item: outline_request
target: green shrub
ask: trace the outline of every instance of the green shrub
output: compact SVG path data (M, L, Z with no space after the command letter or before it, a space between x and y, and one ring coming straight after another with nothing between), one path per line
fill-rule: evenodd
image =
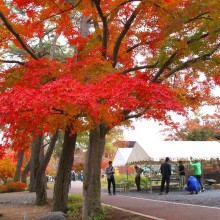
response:
M68 209L67 213L68 217L79 217L79 215L80 215L82 211L83 199L82 195L69 195L68 198Z

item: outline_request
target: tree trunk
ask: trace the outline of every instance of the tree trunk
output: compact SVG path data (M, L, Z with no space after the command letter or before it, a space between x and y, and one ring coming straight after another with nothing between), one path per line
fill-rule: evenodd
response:
M30 192L34 192L36 191L35 186L35 181L37 169L38 169L40 165L40 161L39 156L40 158L40 152L43 140L43 137L41 136L35 139L34 139L31 145L31 149L30 166L30 179L29 190Z
M54 187L53 200L53 205L52 210L55 211L61 211L65 213L66 213L67 209L68 199L69 186L71 181L71 172L74 158L74 154L76 141L77 134L72 134L71 136L71 132L72 132L70 128L66 128L64 136L64 141L60 159L59 162L57 174Z
M17 182L21 180L21 169L23 161L24 155L24 150L19 150L18 153L18 158L16 166L16 169L14 177L14 182Z
M21 179L21 180L23 183L27 183L27 176L30 170L30 160L29 160L22 174Z
M43 205L47 203L47 199L46 184L46 178L45 171L48 164L52 155L58 136L58 130L53 134L50 140L50 143L46 153L38 169L37 168L36 179L36 199L35 203L38 205Z
M101 217L103 214L100 197L101 193L101 185L100 178L101 166L101 162L104 150L105 142L105 136L109 129L107 128L103 125L96 125L94 129L90 131L89 142L89 147L87 151L86 157L86 161L84 170L85 176L84 175L83 190L84 201L83 208L83 220L92 220Z

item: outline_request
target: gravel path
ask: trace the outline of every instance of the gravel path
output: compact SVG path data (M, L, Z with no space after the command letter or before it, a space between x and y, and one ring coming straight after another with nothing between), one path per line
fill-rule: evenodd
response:
M120 195L143 198L148 199L163 201L174 202L179 203L190 204L206 206L215 207L219 207L220 209L220 189L208 189L204 191L206 192L202 192L198 194L194 194L192 195L185 191L181 191L175 190L171 191L168 195L159 195L159 191L155 191L151 193L145 191L137 192L119 192Z

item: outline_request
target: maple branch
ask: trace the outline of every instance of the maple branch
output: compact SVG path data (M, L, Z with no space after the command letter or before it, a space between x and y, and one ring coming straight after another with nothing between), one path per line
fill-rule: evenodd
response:
M64 10L62 10L59 8L61 11L61 12L54 14L44 19L37 23L41 23L51 18L61 14L69 11L73 9L73 5L71 8ZM79 1L81 2L83 0Z
M50 51L49 60L52 60L54 56L56 43L59 37L59 34L56 34L51 47Z
M0 17L8 30L12 33L19 42L25 51L31 55L31 57L35 59L36 60L38 60L39 59L32 49L30 48L29 47L20 36L20 34L14 30L14 29L9 22L2 12L0 10Z
M51 112L52 114L62 114L63 115L64 114L64 111L62 109L58 109L54 107L51 108L51 110L55 111L54 113L53 112ZM56 112L56 113L55 113Z
M206 12L202 13L192 18L185 22L182 23L187 24L195 20L204 18L212 20L211 18L207 18L202 16L210 13L209 12Z
M131 52L131 51L140 46L145 44L146 45L150 44L152 41L147 41L146 43L142 44L141 42L134 45L126 50L127 53Z
M166 79L168 78L178 71L188 68L189 66L197 62L204 60L206 60L211 56L220 48L220 44L218 44L213 50L208 53L202 55L196 58L189 60L185 62L181 65L175 68L168 73L164 75L165 80Z
M161 75L164 71L171 63L177 54L177 52L176 52L172 54L169 58L161 67L151 81L152 82L156 82L156 81Z
M102 54L105 59L107 59L107 50L108 38L109 34L108 30L107 17L105 16L104 15L102 10L100 6L100 1L93 0L93 1L95 5L99 15L102 21L103 25L103 34L102 45L103 49Z
M15 61L11 60L4 60L0 59L0 63L13 63L11 64L16 63L21 65L25 65L25 62L17 61L13 60Z
M79 0L74 6L74 0L65 0L64 3L67 4L71 5L73 8L77 7L82 1L83 0Z
M130 17L127 21L118 37L115 43L115 45L113 51L113 67L115 67L117 63L118 54L121 43L126 34L130 28L133 22L137 16L140 11L140 3L133 12Z
M200 36L196 38L192 39L188 41L187 40L187 44L189 44L204 38L208 36L209 34L210 33L206 33L204 34L203 34Z
M138 66L128 69L124 70L122 73L122 74L126 74L126 73L138 70L143 69L148 69L156 67L156 65L159 63L157 62L154 64L150 65Z

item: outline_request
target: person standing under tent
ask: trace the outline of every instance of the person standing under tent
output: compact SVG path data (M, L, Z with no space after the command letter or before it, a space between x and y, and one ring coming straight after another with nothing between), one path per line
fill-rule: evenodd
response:
M106 168L105 173L107 177L108 185L108 191L109 195L112 195L111 192L111 183L113 187L113 195L117 195L116 194L115 189L115 180L114 176L115 170L113 166L112 165L112 161L109 161L109 166Z
M161 164L160 170L162 175L161 187L160 188L160 194L158 195L162 195L163 194L165 182L166 182L166 194L170 193L169 192L170 179L171 173L171 165L167 162L169 162L169 157L166 157L165 162Z
M184 190L185 182L185 168L182 162L183 161L179 161L179 166L178 167L179 171L179 175L180 181L179 179L180 183L179 181L179 186L181 190Z
M195 159L195 163L193 163L191 162L192 158L191 156L190 159L190 166L193 167L194 171L194 175L196 179L197 179L199 184L201 188L202 193L203 192L205 191L203 182L202 181L201 176L202 172L201 165L200 161L197 159Z
M140 183L141 179L141 174L144 170L136 165L134 166L135 170L135 182L137 187L137 191L141 191Z

